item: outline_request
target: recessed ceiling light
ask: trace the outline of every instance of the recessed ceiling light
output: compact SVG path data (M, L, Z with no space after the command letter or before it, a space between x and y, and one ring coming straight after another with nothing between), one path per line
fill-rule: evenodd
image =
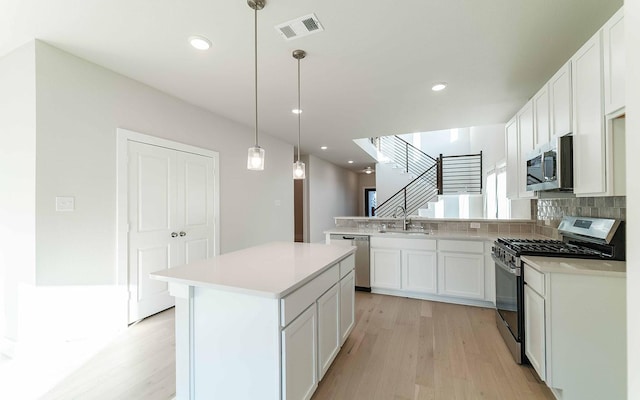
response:
M353 160L349 160L348 162L349 164L353 164L355 162Z
M432 91L440 91L444 90L447 86L447 83L445 82L437 82L439 83L435 83L432 87Z
M292 109L292 113L297 114L301 114L302 112L302 110L300 109Z
M197 36L193 36L189 37L189 42L191 46L199 50L208 50L211 46L212 44L210 40L204 36L196 35Z
M328 147L326 146L321 146L321 150L327 150Z

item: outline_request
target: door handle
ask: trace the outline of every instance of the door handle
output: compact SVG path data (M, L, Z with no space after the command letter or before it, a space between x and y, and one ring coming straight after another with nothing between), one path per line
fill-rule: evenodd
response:
M178 233L176 232L172 232L171 235L172 238L174 238L178 236Z
M182 231L179 233L180 238L181 237L182 237L186 236L186 232Z

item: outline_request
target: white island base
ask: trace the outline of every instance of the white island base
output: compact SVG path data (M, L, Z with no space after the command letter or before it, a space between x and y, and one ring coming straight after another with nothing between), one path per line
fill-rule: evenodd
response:
M354 247L295 243L273 243L220 256L152 275L156 279L168 282L170 292L176 299L176 399L285 399L292 400L309 399L354 326Z

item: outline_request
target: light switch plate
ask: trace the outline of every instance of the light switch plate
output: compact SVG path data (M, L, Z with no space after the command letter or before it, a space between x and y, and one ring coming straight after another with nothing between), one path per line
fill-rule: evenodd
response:
M61 212L65 212L74 211L75 209L75 199L74 197L70 197L68 196L64 197L58 196L60 197L56 197L56 211Z
M470 224L470 228L473 229L479 229L480 227L480 223L475 222L471 222Z

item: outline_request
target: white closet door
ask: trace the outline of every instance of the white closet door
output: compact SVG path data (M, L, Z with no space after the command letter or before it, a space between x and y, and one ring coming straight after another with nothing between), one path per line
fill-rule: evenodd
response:
M129 244L129 279L130 301L129 323L174 306L174 298L169 295L167 284L149 278L148 274L210 257L215 254L214 187L213 158L142 143L130 141L128 146L129 158Z
M174 305L173 297L169 296L167 283L149 279L149 273L165 270L177 263L177 241L172 236L173 228L176 224L175 218L176 200L176 151L135 142L129 142L129 194L129 243L128 250L130 302L129 300L129 322L135 321L170 307Z
M179 232L178 263L183 264L212 257L214 253L214 189L213 158L182 152L177 152L177 178L178 198L177 221L180 228Z

